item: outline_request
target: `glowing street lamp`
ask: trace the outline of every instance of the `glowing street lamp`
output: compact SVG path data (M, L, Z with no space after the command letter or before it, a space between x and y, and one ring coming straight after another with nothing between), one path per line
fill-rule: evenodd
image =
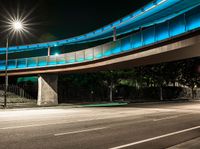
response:
M12 22L13 29L17 31L19 31L23 29L23 23L19 21L16 21Z
M4 92L5 90L4 97L4 108L8 107L7 106L7 98L8 82L8 57L9 41L9 35L7 36L6 47L6 55L5 70L5 88ZM9 25L9 29L11 32L9 33L13 33L13 34L17 32L20 33L18 32L22 33L24 28L23 22L19 20L14 20L10 22Z

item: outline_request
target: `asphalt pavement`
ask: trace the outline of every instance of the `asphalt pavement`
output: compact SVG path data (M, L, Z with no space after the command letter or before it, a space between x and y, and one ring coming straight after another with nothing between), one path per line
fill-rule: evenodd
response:
M70 108L66 106L45 108L10 109L5 110L1 109L0 112L0 149L119 149L123 148L140 149L158 149L178 147L180 148L185 146L189 149L194 147L191 143L200 148L199 138L200 136L200 102L187 102L183 103L171 103L161 104L157 103L143 104L132 104L128 106L120 107L96 107L74 108ZM183 144L189 142L187 145Z

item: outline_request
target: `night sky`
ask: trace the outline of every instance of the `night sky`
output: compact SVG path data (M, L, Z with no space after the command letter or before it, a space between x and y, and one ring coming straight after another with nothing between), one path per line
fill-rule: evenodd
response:
M23 41L21 40L14 40L20 38L13 37L12 44L18 45L23 44L27 44L46 41L47 40L53 40L62 39L74 36L83 34L93 30L97 29L114 21L128 14L141 7L152 0L109 0L105 1L101 0L0 0L0 21L5 20L6 14L5 12L7 11L13 14L16 14L18 8L20 13L28 14L31 10L33 11L28 18L30 25L30 32L34 35L26 34L27 37L23 37ZM6 33L2 33L3 30L5 30L3 26L5 24L2 22L0 23L1 31L0 37L1 35L0 45L3 46Z

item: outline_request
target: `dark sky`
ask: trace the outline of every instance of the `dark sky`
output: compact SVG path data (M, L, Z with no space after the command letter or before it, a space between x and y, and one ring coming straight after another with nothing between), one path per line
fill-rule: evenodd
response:
M109 0L105 1L101 0L0 0L0 12L1 14L0 19L5 20L6 13L5 12L6 10L12 14L16 14L18 8L20 8L20 13L24 12L26 14L33 9L32 14L28 17L29 21L32 25L29 27L31 28L30 32L34 34L34 36L28 35L28 39L24 36L24 43L28 44L29 43L34 43L38 42L42 35L49 34L56 37L54 39L61 39L70 37L82 34L91 31L108 24L128 14L141 7L152 0ZM22 40L18 41L12 41L13 44L22 44ZM5 37L6 33L1 33L1 38ZM0 23L1 31L5 30L2 27L3 23ZM0 39L0 43L2 46L3 41Z

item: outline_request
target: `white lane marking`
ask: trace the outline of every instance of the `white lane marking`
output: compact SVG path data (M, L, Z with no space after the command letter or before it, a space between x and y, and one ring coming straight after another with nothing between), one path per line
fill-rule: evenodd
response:
M132 146L139 144L140 144L151 141L163 138L170 136L175 135L186 132L198 129L200 129L200 126L195 126L197 127L191 127L193 128L186 129L179 131L178 131L171 133L155 137L139 141L123 145L111 148L109 149L120 149Z
M154 119L153 121L158 121L171 119L179 117L180 116L168 116L170 117L166 117L158 119Z
M90 118L82 120L68 121L57 122L41 124L34 124L26 125L16 126L0 127L0 130L4 130L15 129L25 128L32 127L38 127L52 125L67 124L81 122L87 122L91 121L104 120L111 119L115 118L113 119L120 118L126 118L131 116L131 113L130 115L120 116L107 117L103 118ZM151 120L147 120L135 121L135 123L138 123L148 121L152 121L152 118Z
M67 124L62 122L61 122L59 123L53 123L39 124L26 125L22 126L16 126L6 127L0 128L0 130L4 130L13 129L18 129L22 128L35 127L46 126L50 125L63 124Z
M152 120L156 122L157 121L158 121L171 119L180 117L190 115L192 114L182 114L180 115L170 116L158 119L157 119Z
M73 134L81 133L85 132L96 131L108 128L109 127L102 127L98 128L88 129L76 131L69 132L61 133L54 134L54 136L59 136Z
M69 121L66 122L66 121L59 122L53 123L37 124L24 125L18 126L3 127L1 128L0 126L0 130L4 130L15 129L25 128L32 127L38 127L52 125L67 124L79 122L86 122L99 120L103 120L115 118L124 118L129 117L132 115L127 115L125 116L115 116L111 117L99 118L91 118L83 120ZM152 119L148 119L148 120L135 121L135 123L139 123L149 121L153 121ZM184 114L187 115L191 115L189 114Z
M52 125L67 124L79 122L86 122L98 120L103 120L110 119L110 117L107 118L92 118L83 120L69 121L65 122L67 121L52 123L38 124L34 124L26 125L16 126L4 127L0 128L0 130L4 130L15 129L25 128L32 127L36 127L45 126ZM116 116L118 117L111 117L114 118L122 118L124 117L120 117Z
M39 127L51 125L67 124L75 123L80 122L86 122L100 120L106 120L111 118L95 118L97 119L93 119L79 120L75 121L61 122L52 123L38 124L24 125L20 126L16 126L4 127L0 128L0 130L4 130L15 129L25 128L32 127ZM145 120L135 121L133 124L145 122L152 121L150 118L149 120ZM115 118L125 118L123 117L112 117Z
M131 116L129 115L125 116L116 116L112 117L100 118L91 118L83 120L69 121L66 122L66 121L59 122L53 123L37 124L33 124L27 125L16 126L4 127L0 128L0 130L4 130L15 129L25 128L32 127L38 127L43 126L54 125L63 124L67 124L81 122L86 122L100 120L105 120L115 118L123 118Z

